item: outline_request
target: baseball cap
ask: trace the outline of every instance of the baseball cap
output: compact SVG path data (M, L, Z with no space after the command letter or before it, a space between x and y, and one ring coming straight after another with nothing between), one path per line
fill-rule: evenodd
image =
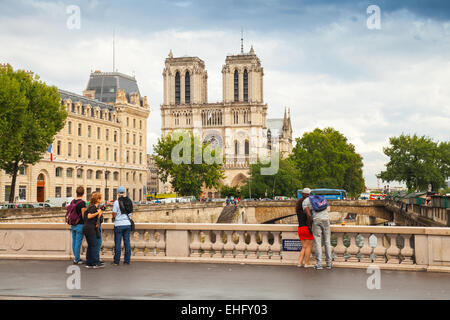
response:
M123 186L119 186L117 190L118 193L125 193L125 188Z
M311 193L311 189L309 188L305 188L302 190L302 194L310 194Z

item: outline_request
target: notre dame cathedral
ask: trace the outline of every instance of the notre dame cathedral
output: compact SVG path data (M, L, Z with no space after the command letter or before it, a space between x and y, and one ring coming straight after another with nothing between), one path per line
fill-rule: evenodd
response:
M252 47L249 53L243 53L227 56L222 69L223 81L223 101L218 103L208 103L207 86L208 75L206 70L204 61L197 57L174 57L171 50L165 61L165 67L163 72L164 84L164 99L161 107L162 135L165 136L178 129L191 131L205 143L210 142L221 147L225 158L224 165L226 178L223 183L229 186L238 186L244 183L248 175L249 164L254 163L261 154L267 154L268 150L278 150L281 156L285 157L292 152L292 130L290 112L285 110L283 118L273 119L267 119L267 106L264 102L263 81L264 72L260 61ZM208 197L218 197L218 193L208 192Z

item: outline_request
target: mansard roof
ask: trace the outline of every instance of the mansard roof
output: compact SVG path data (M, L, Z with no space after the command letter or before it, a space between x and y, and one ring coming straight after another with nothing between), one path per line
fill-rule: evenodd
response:
M80 95L70 92L64 90L58 89L60 96L63 101L69 99L74 103L81 102L83 106L90 105L93 107L99 107L102 109L107 109L112 112L113 111L115 111L115 107L109 104L93 99L88 98L84 96Z
M140 97L139 89L135 78L118 72L104 72L96 71L91 73L87 87L87 90L91 90L95 91L95 96L96 100L107 103L114 103L116 100L116 96L118 89L124 90L128 101L130 101L130 95L134 93L138 93Z

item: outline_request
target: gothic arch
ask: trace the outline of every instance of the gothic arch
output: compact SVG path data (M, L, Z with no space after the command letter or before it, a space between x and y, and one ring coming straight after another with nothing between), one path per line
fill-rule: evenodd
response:
M245 184L247 179L247 178L243 173L239 173L232 179L231 186L234 187L239 187Z

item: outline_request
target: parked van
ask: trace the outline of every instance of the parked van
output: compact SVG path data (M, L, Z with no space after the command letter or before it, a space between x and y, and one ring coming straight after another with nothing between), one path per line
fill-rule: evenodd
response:
M75 198L71 197L62 197L60 198L50 198L45 201L45 203L49 203L51 207L65 207Z

